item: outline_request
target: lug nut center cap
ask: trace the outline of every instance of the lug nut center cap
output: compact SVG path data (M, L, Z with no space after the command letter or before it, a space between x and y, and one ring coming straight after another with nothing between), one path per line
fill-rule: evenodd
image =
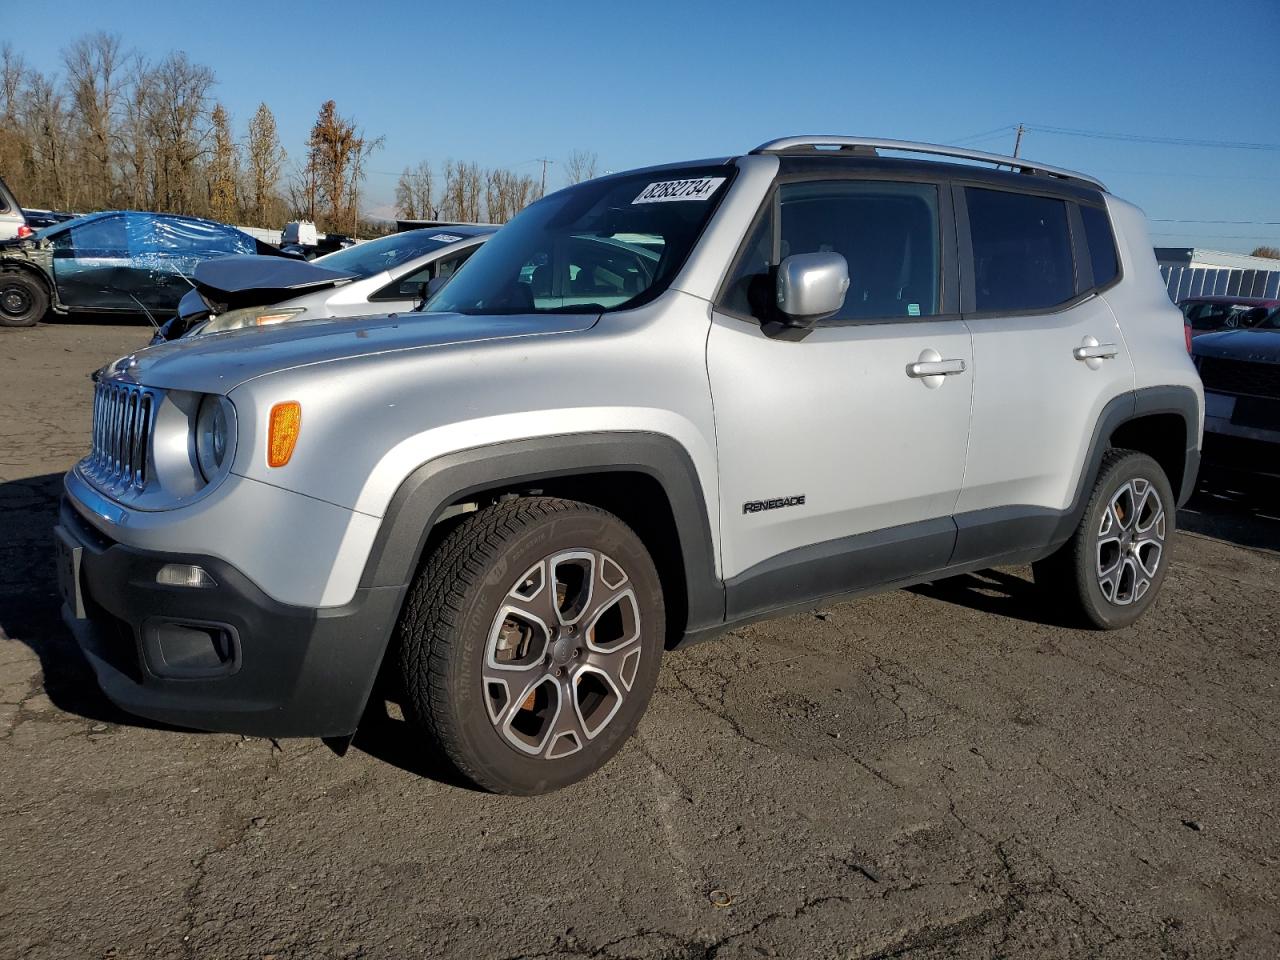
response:
M564 665L573 659L573 655L577 646L576 642L572 637L566 636L562 636L553 643L551 651L553 664Z

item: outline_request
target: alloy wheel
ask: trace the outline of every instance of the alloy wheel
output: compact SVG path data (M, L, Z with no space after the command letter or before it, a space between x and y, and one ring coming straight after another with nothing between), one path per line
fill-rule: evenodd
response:
M528 570L509 588L495 617L486 643L482 677L484 699L491 722L507 744L524 754L550 760L570 756L602 733L620 710L636 678L641 655L639 606L629 577L620 565L600 551L583 548L560 551L545 557Z
M1099 523L1096 553L1096 571L1097 581L1105 599L1118 606L1125 606L1140 600L1150 588L1164 553L1167 526L1165 509L1155 486L1145 478L1135 478L1124 483L1113 495Z

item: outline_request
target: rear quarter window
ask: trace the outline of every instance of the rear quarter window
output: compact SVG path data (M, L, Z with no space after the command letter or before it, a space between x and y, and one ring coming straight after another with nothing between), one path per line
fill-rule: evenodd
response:
M1092 269L1094 287L1103 287L1115 279L1119 271L1113 232L1107 212L1103 208L1081 205L1080 210L1084 226Z

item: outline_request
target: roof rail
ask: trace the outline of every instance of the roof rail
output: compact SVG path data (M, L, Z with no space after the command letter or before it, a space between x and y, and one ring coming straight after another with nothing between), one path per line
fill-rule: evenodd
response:
M1039 173L1058 178L1081 181L1106 191L1105 185L1095 178L1073 171L1014 157L928 143L887 139L839 136L795 136L770 141L752 150L751 154L777 154L803 151L820 152L825 148L836 148L842 151L873 151L880 149L958 158L994 164L1029 174Z

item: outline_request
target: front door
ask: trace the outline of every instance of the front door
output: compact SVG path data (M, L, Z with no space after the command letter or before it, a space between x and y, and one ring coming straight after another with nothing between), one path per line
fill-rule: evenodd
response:
M949 196L938 183L843 179L785 182L778 187L741 254L725 294L714 313L708 345L708 365L716 419L721 501L722 557L730 619L897 580L946 565L955 542L954 509L964 476L973 371L969 331L958 317ZM769 337L760 321L767 317L772 267L789 255L830 250L845 256L852 281L842 310L795 343Z

